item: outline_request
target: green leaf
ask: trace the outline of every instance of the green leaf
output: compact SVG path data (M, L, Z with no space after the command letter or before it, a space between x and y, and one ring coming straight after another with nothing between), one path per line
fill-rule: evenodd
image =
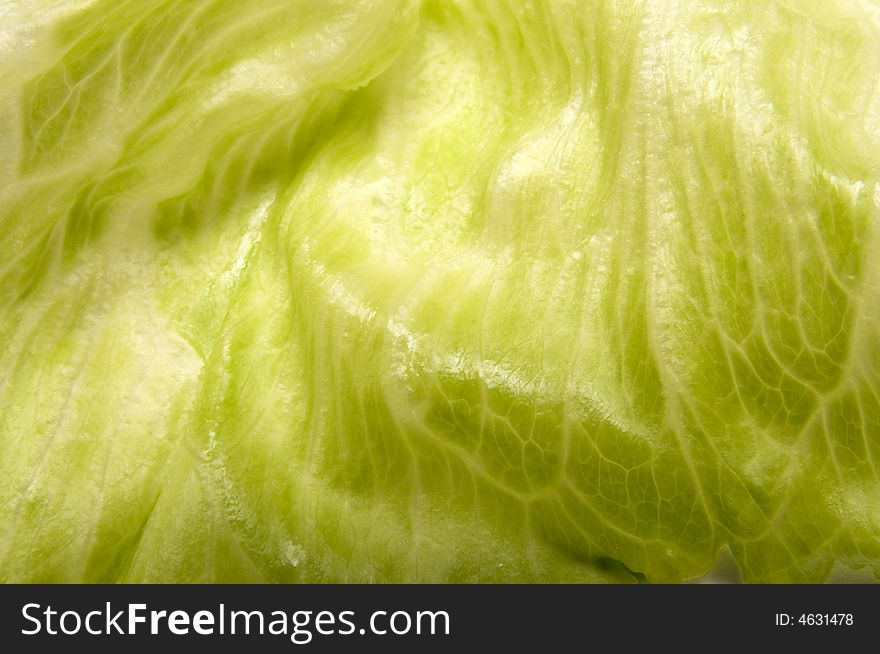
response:
M7 582L552 582L685 581L734 562L743 581L819 582L841 567L880 573L880 205L880 14L869 2L572 2L247 0L31 2L13 4L0 23L0 388L0 580Z

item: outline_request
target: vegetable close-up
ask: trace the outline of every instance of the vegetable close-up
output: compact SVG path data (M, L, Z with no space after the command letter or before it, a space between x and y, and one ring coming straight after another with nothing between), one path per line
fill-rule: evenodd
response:
M583 0L25 0L0 3L0 582L297 582L594 583L711 580L787 583L880 577L880 4L872 0Z

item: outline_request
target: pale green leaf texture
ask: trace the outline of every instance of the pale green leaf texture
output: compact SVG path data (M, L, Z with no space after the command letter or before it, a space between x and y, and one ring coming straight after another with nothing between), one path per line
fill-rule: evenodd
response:
M531 582L680 581L704 575L728 549L746 582L818 582L841 566L880 575L880 8L871 0L426 1L392 0L35 0L0 4L0 582Z

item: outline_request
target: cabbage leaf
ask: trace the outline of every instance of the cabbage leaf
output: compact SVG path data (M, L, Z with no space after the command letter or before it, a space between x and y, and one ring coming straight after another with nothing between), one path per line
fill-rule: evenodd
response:
M357 0L30 0L0 5L0 580L7 582L676 582L705 575L728 552L745 582L819 582L840 566L880 575L880 48L880 6L867 0L727 2L720 0L459 1Z

